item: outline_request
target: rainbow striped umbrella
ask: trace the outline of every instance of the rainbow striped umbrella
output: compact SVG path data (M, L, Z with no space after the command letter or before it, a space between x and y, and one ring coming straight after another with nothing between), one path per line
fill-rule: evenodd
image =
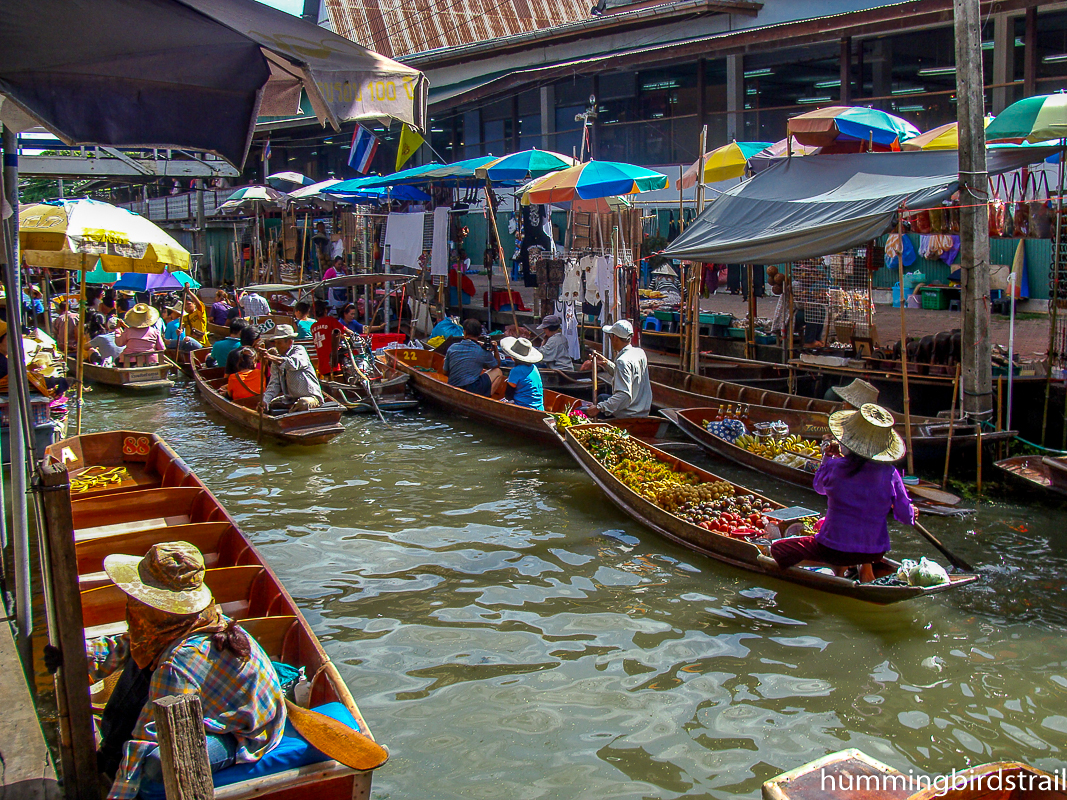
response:
M502 157L475 169L476 176L483 179L487 176L492 182L529 180L579 164L577 160L569 156L549 151L534 148Z
M703 183L707 184L744 176L748 160L754 155L771 146L770 142L739 142L735 141L705 153L704 179ZM681 183L683 188L689 188L695 185L700 163L699 159L683 174Z
M787 124L787 133L793 135L796 140L805 145L821 147L844 142L868 142L886 148L900 144L920 134L919 130L904 119L880 110L862 107L831 106L804 113L790 119Z
M549 175L527 190L526 195L531 203L540 204L571 201L576 198L588 200L604 197L626 195L666 188L668 184L668 178L661 173L641 167L620 162L590 161Z
M1029 97L1014 103L1003 110L986 128L986 139L990 142L1035 143L1067 138L1067 93Z

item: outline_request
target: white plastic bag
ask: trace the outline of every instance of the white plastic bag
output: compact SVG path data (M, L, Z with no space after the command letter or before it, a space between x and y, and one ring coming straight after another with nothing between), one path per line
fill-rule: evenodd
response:
M942 585L950 582L947 572L940 564L923 557L918 565L909 575L909 583L914 586L929 587Z

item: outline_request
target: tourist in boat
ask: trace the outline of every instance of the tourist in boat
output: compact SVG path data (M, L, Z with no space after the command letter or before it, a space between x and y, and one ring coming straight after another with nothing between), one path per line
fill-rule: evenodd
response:
M857 378L847 385L842 387L836 386L832 387L832 392L851 408L858 409L869 403L876 404L879 396L879 390L867 381Z
M175 305L165 308L163 313L164 329L163 337L167 349L176 349L190 351L202 348L201 342L186 334L181 328L182 306Z
M234 319L228 324L229 332L228 336L215 342L212 346L208 366L220 366L226 364L229 354L234 350L241 347L241 332L249 326L247 321L242 319Z
M92 681L100 680L121 669L122 673L103 712L98 766L105 775L115 777L108 798L163 797L163 779L152 703L169 695L198 694L201 701L208 759L213 773L238 763L256 762L281 741L286 719L284 698L274 666L260 645L234 621L223 615L203 580L206 572L203 554L190 543L179 541L154 544L143 558L115 553L104 558L104 569L110 579L127 595L127 632L90 641L86 646ZM54 666L59 659L53 647L46 656Z
M53 324L52 329L61 348L65 353L72 354L77 350L78 326L80 322L78 314L70 310L68 302L61 302L58 306L59 313Z
M239 337L239 346L232 349L226 357L224 369L224 373L227 377L237 371L238 363L238 350L242 348L251 348L255 350L261 337L259 330L246 322L245 327L241 329Z
M165 350L165 343L155 324L159 318L159 312L148 303L139 303L127 312L122 322L122 329L116 338L116 344L122 347L122 366L146 366L159 364L158 353Z
M115 316L105 321L103 314L96 313L90 319L89 334L90 338L86 345L88 353L86 359L89 363L106 366L113 366L124 350L124 342L119 342L117 330L119 322Z
M570 347L562 331L562 318L558 315L553 314L545 316L536 330L543 333L544 340L538 349L544 358L542 368L569 371L574 369L573 361L570 356Z
M195 339L203 346L206 340L207 330L207 317L205 305L199 298L192 294L187 294L184 303L185 313L182 328L187 335Z
M611 325L603 327L603 331L608 335L615 357L613 362L609 362L598 354L594 354L593 369L598 359L613 367L614 374L611 394L598 396L597 403L585 411L591 418L600 415L622 418L647 416L652 404L652 395L647 358L643 350L632 345L633 327L629 320L619 320Z
M271 315L271 310L268 301L256 292L250 290L240 297L240 306L245 316L255 318L269 316Z
M257 368L256 351L249 347L241 347L236 352L237 363L235 372L229 374L227 381L227 393L231 400L238 401L247 399L256 398L263 393L264 378L262 365Z
M445 356L442 372L447 376L449 385L487 397L493 397L504 381L495 344L485 345L482 340L482 324L478 319L470 318L463 323L464 338L450 346Z
M260 349L260 355L272 364L269 382L263 395L263 405L268 410L280 408L289 411L302 411L317 408L323 401L322 390L306 349L302 346L293 346L298 334L292 326L284 324L278 326L267 336L262 337L264 342L273 344L275 349Z
M215 300L211 307L210 312L211 322L218 326L223 326L227 325L230 311L232 307L227 292L222 289L218 289L215 294Z
M293 314L296 321L297 338L300 340L306 340L311 338L311 328L314 321L311 317L311 305L305 301L298 301L293 308Z
M327 289L327 301L330 308L339 309L347 303L349 298L349 292L347 287L335 286ZM325 272L323 276L324 281L343 276L346 274L344 259L339 257L333 259L333 263Z
M814 489L827 497L828 510L816 535L783 538L771 543L771 555L782 569L800 564L828 565L843 574L845 567L859 566L859 577L864 583L874 579L873 566L891 549L886 516L891 512L901 523L912 524L916 516L900 474L893 464L905 456L905 444L893 428L894 420L890 411L869 402L857 410L842 410L829 415L829 426L833 440L825 443L823 460L814 478Z
M340 317L340 321L346 329L356 334L362 335L365 331L370 332L377 330L381 330L382 326L375 326L367 329L358 319L357 306L352 303L347 303L341 310Z
M331 375L339 369L340 362L339 353L340 337L346 335L347 329L339 319L329 314L326 302L321 300L315 300L316 321L311 327L312 340L317 356L318 371L321 376Z
M543 411L543 387L537 364L543 360L543 354L535 348L528 338L504 337L500 343L500 348L518 363L508 373L505 394L505 398L517 405Z

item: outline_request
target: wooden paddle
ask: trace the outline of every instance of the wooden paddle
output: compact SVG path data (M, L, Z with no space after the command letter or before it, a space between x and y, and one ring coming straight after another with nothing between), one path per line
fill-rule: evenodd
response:
M912 526L939 551L949 560L952 565L962 570L969 572L975 572L974 568L966 561L949 550L932 534L916 520Z
M319 712L303 708L286 699L286 707L289 721L302 737L328 757L350 768L363 771L375 769L385 763L389 756L388 751L373 740L343 723Z

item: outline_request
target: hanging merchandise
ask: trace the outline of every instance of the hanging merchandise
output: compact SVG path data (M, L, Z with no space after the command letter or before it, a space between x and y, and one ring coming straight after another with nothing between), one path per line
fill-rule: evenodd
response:
M1029 230L1030 224L1030 204L1026 198L1027 190L1030 186L1031 176L1027 175L1024 180L1018 173L1013 180L1013 196L1015 201L1013 205L1013 224L1014 236L1018 238L1026 238L1030 236Z
M1050 239L1052 234L1050 193L1047 173L1043 171L1032 175L1033 181L1033 198L1030 204L1030 234L1031 238ZM1042 193L1040 183L1044 181L1044 190Z
M581 258L579 262L579 267L584 283L584 304L592 306L600 302L600 295L596 281L596 257L588 255Z
M596 284L598 289L599 300L609 299L614 303L614 274L613 265L611 259L607 257L597 257L595 263Z
M581 276L582 272L578 262L571 260L567 260L565 267L565 273L560 294L560 302L567 303L581 302Z
M562 332L567 342L569 355L573 361L581 358L581 350L579 338L579 326L576 313L576 305L572 302L566 303L557 303L555 307L555 313L563 318Z

